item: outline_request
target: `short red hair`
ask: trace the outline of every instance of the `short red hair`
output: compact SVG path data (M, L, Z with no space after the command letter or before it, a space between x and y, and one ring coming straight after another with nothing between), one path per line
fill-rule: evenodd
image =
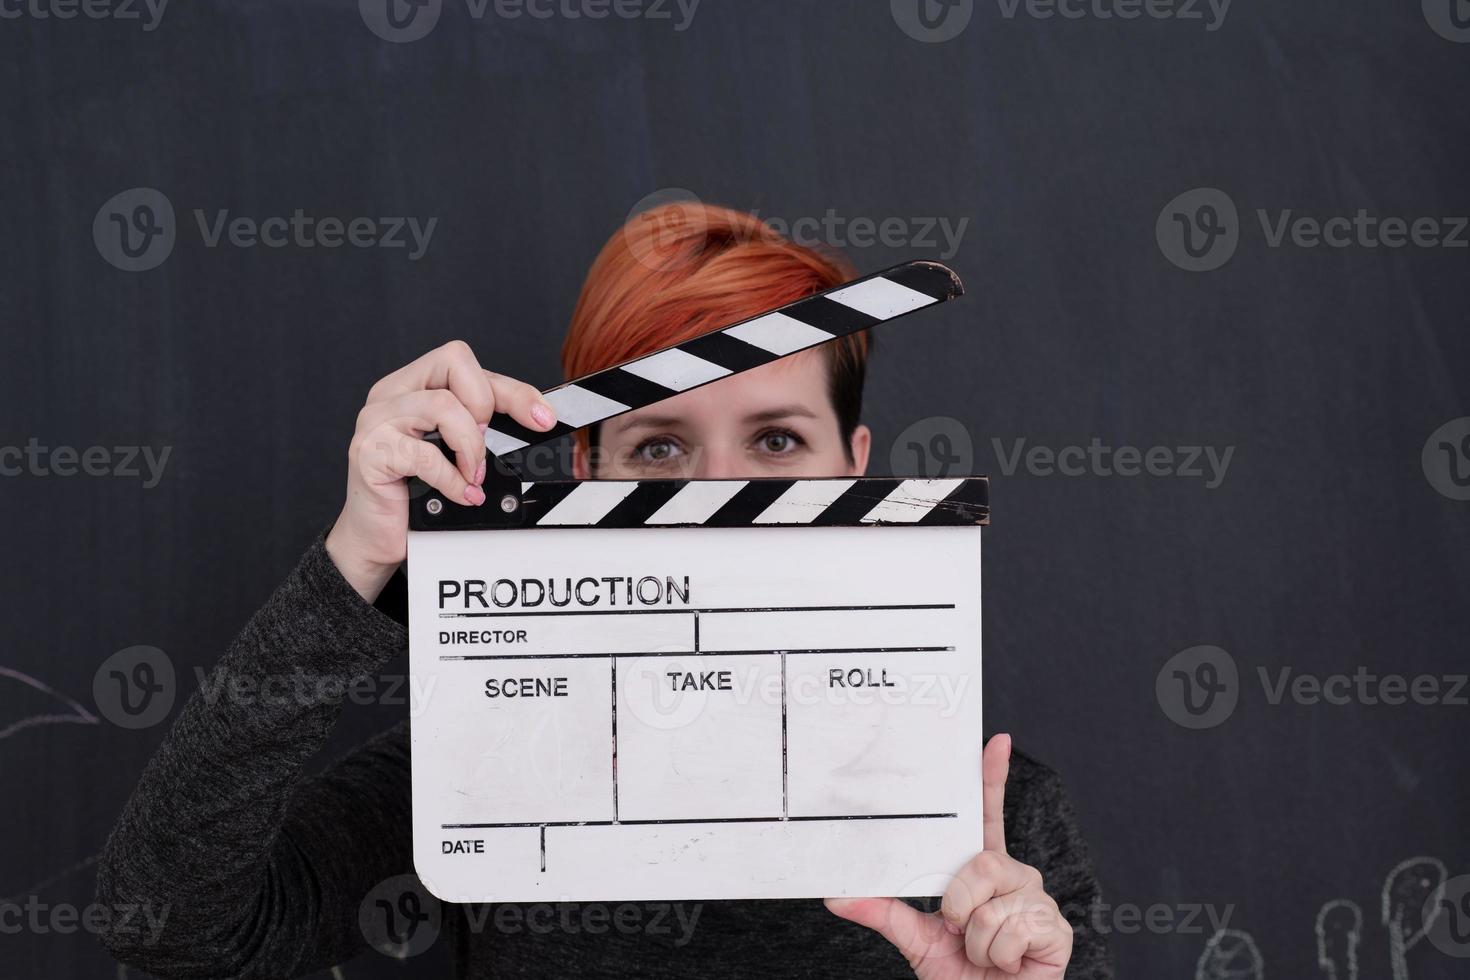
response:
M583 286L560 354L566 380L595 372L840 285L856 277L854 267L841 255L799 245L777 233L754 214L695 202L674 202L637 214L609 239L592 265ZM862 383L871 342L866 331L824 345L831 355L831 391L845 440L857 424Z

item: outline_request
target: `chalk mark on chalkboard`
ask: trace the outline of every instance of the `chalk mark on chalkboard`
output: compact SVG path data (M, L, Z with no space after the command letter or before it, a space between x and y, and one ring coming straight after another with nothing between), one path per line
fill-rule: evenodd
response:
M1440 902L1448 875L1445 864L1434 857L1421 856L1408 859L1391 869L1384 883L1381 899L1382 922L1388 929L1392 973L1395 980L1408 980L1407 952L1426 936L1443 910Z
M70 875L94 864L100 859L101 854L94 854L79 861L58 872L34 884L17 895L0 897L0 905L18 905L23 903L29 896L39 896L42 890Z
M1262 980L1264 973L1263 960L1254 940L1249 933L1231 929L1220 929L1208 940L1196 967L1195 980Z
M24 717L0 727L0 741L26 728L50 724L79 724L94 725L99 724L99 719L77 702L35 678L14 669L0 666L0 678L6 678L40 692L72 711L68 714L55 714L49 713ZM0 685L1 692L9 685ZM7 698L14 694L6 694Z
M1318 913L1315 924L1318 963L1328 980L1358 980L1358 949L1361 941L1363 916L1360 905L1348 899L1337 899L1325 903Z

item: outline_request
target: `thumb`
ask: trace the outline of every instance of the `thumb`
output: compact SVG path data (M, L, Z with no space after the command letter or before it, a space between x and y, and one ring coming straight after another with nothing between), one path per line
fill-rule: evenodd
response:
M963 944L963 938L947 931L940 916L920 912L897 898L828 898L823 901L829 910L840 917L874 930L894 945L910 964L917 970L925 960L950 956Z

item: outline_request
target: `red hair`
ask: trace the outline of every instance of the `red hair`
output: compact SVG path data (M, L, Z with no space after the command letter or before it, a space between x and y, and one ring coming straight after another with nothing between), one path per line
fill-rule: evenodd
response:
M694 202L676 202L636 214L608 240L588 272L560 354L566 380L589 374L839 285L856 277L855 269L843 256L799 245L780 235L753 214ZM863 378L871 343L866 331L823 345L830 355L830 390L846 443L857 424ZM585 432L578 434L580 444L587 447Z

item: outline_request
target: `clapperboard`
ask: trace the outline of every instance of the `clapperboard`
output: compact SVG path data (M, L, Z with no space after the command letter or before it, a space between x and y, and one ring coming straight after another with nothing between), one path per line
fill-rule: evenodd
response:
M411 669L427 700L410 722L415 870L434 895L454 902L728 899L941 894L951 875L981 848L981 527L988 522L988 485L984 477L522 482L515 461L537 443L962 295L959 277L941 264L915 261L549 390L559 423L551 433L534 432L497 413L485 437L492 459L482 508L461 507L419 483L411 499L408 570Z

